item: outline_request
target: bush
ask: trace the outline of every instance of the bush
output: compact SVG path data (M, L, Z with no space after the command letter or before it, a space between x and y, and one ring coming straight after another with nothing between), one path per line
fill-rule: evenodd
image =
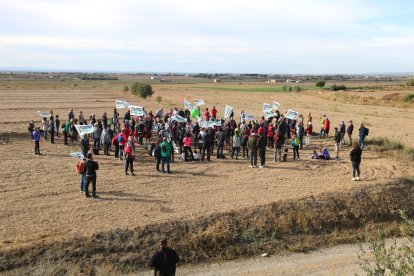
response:
M330 90L333 91L347 90L347 87L344 85L339 85L333 84L335 85L331 85Z
M365 237L366 242L368 243L369 253L373 255L374 259L373 263L365 256L366 252L360 243L359 246L359 250L358 257L361 268L369 275L414 275L414 240L410 234L402 230L402 232L404 239L401 245L397 244L395 237L392 241L390 246L386 246L385 240L380 231L378 231L375 237L366 232ZM400 216L409 226L411 232L414 232L414 220L409 218L405 212L400 210Z
M296 86L293 88L293 91L298 92L302 91L302 87Z
M288 89L288 88L285 84L283 87L282 85L282 89L285 93Z
M409 94L405 96L404 99L405 102L413 102L414 100L414 94Z
M141 97L145 99L152 96L154 92L153 93L152 86L149 84L147 84L135 82L131 85L131 89L130 90L133 95L136 95Z
M406 85L409 86L414 86L414 79L409 79L411 80L407 80Z
M155 99L156 102L159 103L162 101L162 97L161 96L157 96Z
M125 92L129 91L129 87L125 85L123 88L124 93Z
M325 80L318 80L320 81L316 82L315 86L316 84L316 87L320 87L320 88L324 87L326 83Z

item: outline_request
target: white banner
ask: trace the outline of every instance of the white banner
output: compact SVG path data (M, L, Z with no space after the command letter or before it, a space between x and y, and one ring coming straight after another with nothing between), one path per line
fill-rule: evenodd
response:
M245 121L256 121L256 119L251 115L246 113L245 116Z
M194 100L196 106L200 106L205 104L204 100L200 99L194 99Z
M144 109L143 111L143 107L130 105L129 108L130 108L130 112L131 116L144 116L145 114Z
M264 112L265 118L266 119L268 119L272 117L276 116L276 114L272 112Z
M49 118L50 116L51 115L47 112L45 112L37 111L37 114L42 117Z
M272 109L276 110L280 107L280 103L276 102L273 102L272 105Z
M121 109L128 108L126 102L123 100L115 100L115 105L117 109Z
M188 110L192 110L192 106L190 102L188 102L185 98L184 101L184 108L187 108Z
M224 118L230 118L230 116L232 112L233 108L232 106L226 105L224 114Z
M83 159L84 157L83 153L81 152L74 152L69 154L71 155L69 156L76 157Z
M263 103L263 112L271 112L272 108L272 106L271 105L267 103Z
M80 136L82 137L83 135L93 133L93 125L74 125Z
M126 109L127 107L128 109L131 105L128 101L124 101Z
M286 118L294 120L296 119L299 113L293 110L289 109L286 114L285 117Z
M186 122L187 120L181 116L177 114L174 114L171 118L172 121L176 121L182 123Z

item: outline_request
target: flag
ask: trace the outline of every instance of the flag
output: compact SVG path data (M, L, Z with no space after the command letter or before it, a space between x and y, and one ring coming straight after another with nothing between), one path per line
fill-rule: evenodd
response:
M88 134L93 133L93 125L74 125L76 129L81 137L84 135Z
M190 102L188 102L185 98L184 101L184 108L189 109L187 110L192 110L192 106Z
M272 105L272 109L273 109L277 110L280 106L280 103L276 102L273 102Z
M263 103L263 112L271 112L272 108L272 106L271 105L267 103Z
M256 120L252 115L245 113L245 121L256 121Z
M194 99L194 100L196 106L200 106L205 104L204 100L200 99Z
M289 109L286 114L285 117L286 118L294 120L297 118L298 114L299 113L293 110Z
M143 107L130 105L129 107L130 109L130 114L133 116L144 116L145 114L144 109L143 111Z
M51 116L50 115L48 112L45 112L37 111L37 113L39 116L47 118Z
M224 114L224 118L229 118L233 110L233 107L228 105L226 105Z

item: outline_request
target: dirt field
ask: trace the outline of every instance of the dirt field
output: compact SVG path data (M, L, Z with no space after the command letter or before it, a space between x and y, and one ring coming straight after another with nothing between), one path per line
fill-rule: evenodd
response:
M79 176L75 171L76 158L70 157L68 153L80 150L79 144L64 146L61 137L57 138L56 145L41 141L42 156L34 155L33 143L27 132L27 123L34 119L38 125L41 118L34 112L52 110L64 120L70 108L74 108L75 114L82 110L86 116L93 113L100 117L105 110L110 114L114 106L115 99L125 99L135 104L145 106L147 110L154 110L161 106L165 108L182 105L183 97L190 101L196 98L204 99L210 109L215 104L221 115L226 104L233 105L236 115L242 109L254 115L259 116L263 102L279 101L282 105L281 110L291 108L305 114L312 111L316 123L320 115L325 114L331 119L332 130L342 119L346 122L351 119L357 124L362 121L370 128L370 137L380 136L396 139L408 144L414 135L414 111L404 108L337 103L310 94L213 91L206 89L197 89L192 85L154 85L155 94L152 99L143 100L122 92L107 90L0 90L0 136L4 136L6 142L0 145L2 156L2 169L0 173L0 248L7 249L20 247L45 241L68 239L77 236L88 236L98 231L124 227L131 228L142 225L177 219L187 220L213 213L270 203L279 200L297 198L327 192L353 188L361 183L351 181L351 165L347 158L350 149L344 146L341 161L311 161L306 159L312 149L300 150L301 160L284 163L271 163L272 155L267 151L267 167L263 169L249 169L247 160L217 160L213 158L211 163L186 163L178 161L172 164L173 175L161 175L156 172L154 161L143 149L139 149L138 160L134 165L137 172L135 177L123 175L123 164L112 156L96 156L101 168L98 172L97 191L100 199L86 199L79 191ZM361 167L363 183L375 185L387 179L414 174L414 164L404 161L399 161L377 153L365 151ZM333 141L324 142L333 156ZM319 147L321 142L314 136L312 143ZM154 101L155 96L162 96L162 103ZM315 123L315 131L319 131L320 124Z

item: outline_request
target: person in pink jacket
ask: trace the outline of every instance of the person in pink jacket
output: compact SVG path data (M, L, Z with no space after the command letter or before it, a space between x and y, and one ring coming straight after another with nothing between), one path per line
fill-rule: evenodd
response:
M183 139L184 150L185 156L185 161L188 161L189 157L192 162L194 160L193 153L191 147L192 140L191 135L191 133L187 133L185 137ZM189 155L190 152L190 157Z
M119 159L122 160L123 160L124 154L124 147L127 141L127 137L124 129L121 133L118 134L119 153Z

